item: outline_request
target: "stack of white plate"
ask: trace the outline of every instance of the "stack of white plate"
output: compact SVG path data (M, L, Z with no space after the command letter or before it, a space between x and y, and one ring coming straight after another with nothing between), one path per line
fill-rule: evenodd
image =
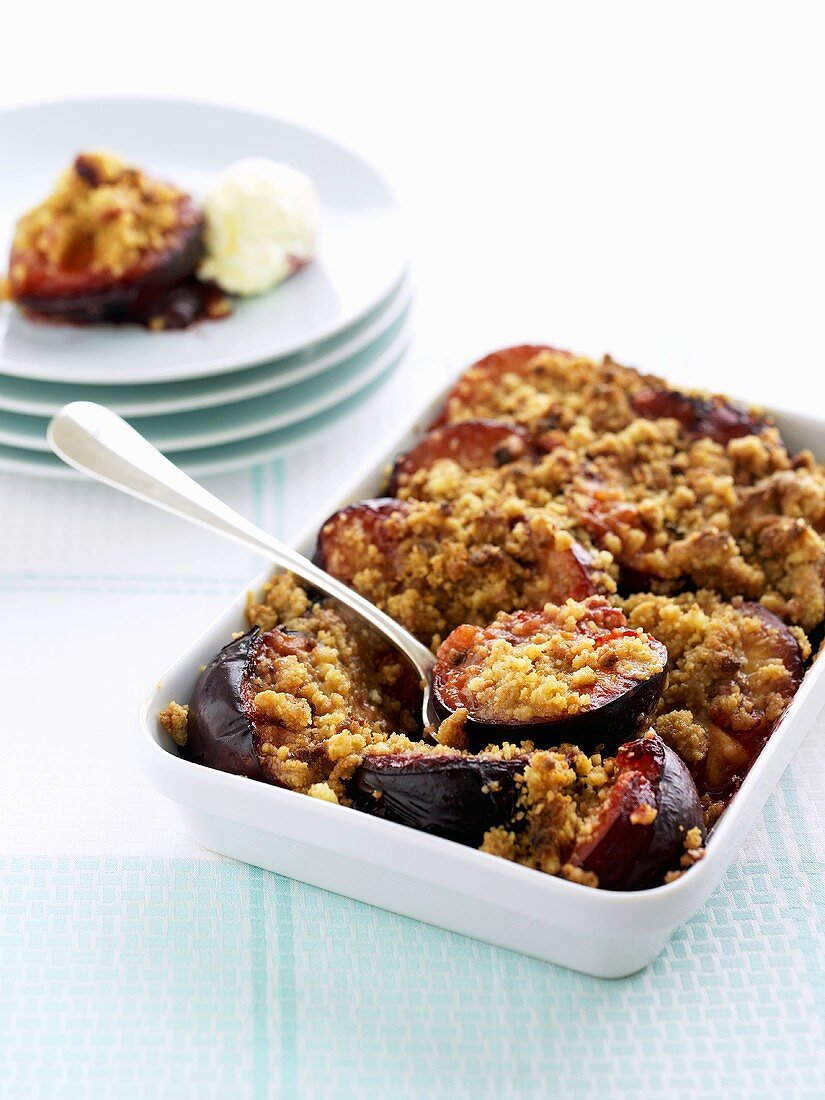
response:
M47 448L46 429L50 416L71 400L92 400L116 410L187 471L198 474L223 472L277 456L303 443L358 405L392 373L408 349L411 293L398 206L385 180L358 156L326 138L273 118L230 108L174 101L120 99L62 102L0 112L0 233L8 240L17 216L46 194L60 169L81 149L109 148L151 172L199 193L220 168L244 156L265 156L294 165L312 177L322 202L319 259L270 293L236 303L232 316L181 332L156 333L133 327L69 327L31 322L8 305L0 306L0 469L51 476L73 476Z

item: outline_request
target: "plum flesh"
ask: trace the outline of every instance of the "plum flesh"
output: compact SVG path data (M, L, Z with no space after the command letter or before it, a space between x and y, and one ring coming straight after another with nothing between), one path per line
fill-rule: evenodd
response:
M684 851L687 833L695 828L704 839L703 813L698 792L686 765L660 738L650 736L628 742L620 748L616 758L617 774L614 784L584 837L578 841L568 860L571 865L597 875L599 887L610 890L639 890L659 885L668 871L677 869Z
M390 521L407 514L409 506L406 502L391 498L377 498L353 503L335 513L326 520L320 530L314 559L323 569L351 586L354 576L364 565L362 557L353 558L349 555L345 540L341 536L349 529L358 528L366 543L376 548L389 568L394 569L399 540L397 534L390 529Z
M132 323L169 330L186 328L203 318L223 316L226 312L226 296L215 286L200 281L192 274L201 256L200 230L192 229L186 242L181 245L181 250L155 258L156 265L146 278L137 276L122 279L101 288L68 292L52 289L48 294L40 291L17 295L16 302L32 320L56 321L79 325Z
M388 492L391 497L418 471L429 468L437 461L444 459L452 460L465 470L500 467L524 458L534 458L537 453L530 435L524 428L504 421L478 419L462 421L433 429L417 444L396 461L388 487Z
M577 622L573 639L591 638L599 651L632 636L644 642L646 660L630 667L611 667L609 650L605 650L594 685L588 688L589 701L572 714L541 714L516 718L505 710L497 713L487 703L481 703L472 685L493 651L503 642L510 646L521 666L536 638L545 638L559 632L557 611L517 612L501 616L489 627L458 626L439 647L433 672L433 699L435 710L442 720L460 709L468 711L464 729L471 748L511 741L531 740L536 746L552 746L568 740L589 751L601 745L611 750L635 734L652 713L666 684L667 674L667 650L653 636L629 630L624 613L596 598L589 601L588 615Z
M518 793L516 778L523 773L529 757L521 756L506 760L489 757L468 757L458 753L402 753L367 756L353 778L348 791L356 808L376 816L473 847L480 845L487 830L511 819L515 813Z

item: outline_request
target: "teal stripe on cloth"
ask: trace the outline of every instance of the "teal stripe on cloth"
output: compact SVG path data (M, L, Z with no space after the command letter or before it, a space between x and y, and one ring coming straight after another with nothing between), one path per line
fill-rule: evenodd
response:
M256 1099L267 1095L268 1066L268 1003L267 932L266 910L264 896L264 872L260 868L249 866L249 892L252 1006L252 1049L254 1093Z
M634 1096L821 1097L825 1091L821 970L810 963L822 946L817 918L804 891L794 894L799 872L783 869L780 852L735 867L703 911L678 932L661 957L643 973L618 982L599 981L411 921L229 860L32 858L0 861L0 1095L6 1096L232 1097L459 1097ZM823 861L809 861L810 874L825 875Z
M277 969L280 1034L280 1076L282 1096L297 1096L297 1044L298 1028L292 896L293 882L289 879L278 875L273 877L275 889L275 905L277 932Z
M263 511L264 509L264 490L263 486L264 480L264 468L261 464L250 468L250 474L252 491L253 511L253 521L259 526L264 526L264 521Z
M275 529L280 535L285 531L284 503L285 499L285 463L282 458L274 462L272 467L273 475L273 501L275 509Z

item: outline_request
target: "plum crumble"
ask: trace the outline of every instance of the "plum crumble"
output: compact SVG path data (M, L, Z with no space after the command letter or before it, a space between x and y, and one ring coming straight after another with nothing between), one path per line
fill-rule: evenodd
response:
M542 611L502 613L487 627L458 626L439 648L433 674L434 702L442 715L464 712L464 730L483 740L500 741L506 733L513 738L526 733L536 742L558 744L563 737L575 738L579 744L618 743L638 729L653 710L664 684L667 652L663 644L641 630L630 628L623 613L600 597L591 597L582 603L569 599L561 606L546 604Z
M17 303L30 317L78 324L133 321L154 329L183 327L202 317L219 318L230 311L227 296L194 278L203 252L203 216L189 195L171 184L155 179L107 152L84 152L61 175L52 193L19 219L14 234L3 296Z
M599 363L554 348L526 345L491 354L463 373L429 432L394 464L383 498L357 502L330 516L319 533L317 558L328 571L373 601L434 650L433 699L439 723L419 729L421 686L403 661L332 600L317 600L290 575L276 576L246 608L251 632L235 639L204 670L188 709L173 702L161 715L161 725L189 759L275 784L473 847L579 884L613 890L644 889L675 880L702 858L706 835L736 792L793 698L812 653L808 633L825 622L825 472L808 452L792 456L769 417L717 395L681 390L608 359Z

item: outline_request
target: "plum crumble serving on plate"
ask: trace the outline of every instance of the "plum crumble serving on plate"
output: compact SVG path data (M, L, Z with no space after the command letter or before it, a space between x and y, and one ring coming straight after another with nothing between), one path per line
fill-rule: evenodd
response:
M60 177L52 194L18 220L12 243L5 294L32 318L81 324L135 322L153 329L181 328L204 316L223 316L228 310L228 301L217 289L198 282L194 274L203 254L203 216L190 195L168 183L156 180L110 153L81 153Z
M231 312L229 294L254 295L267 291L309 262L314 254L318 204L312 182L300 171L259 157L231 165L214 181L200 207L186 191L152 177L109 152L82 152L59 178L52 193L18 220L12 242L8 274L0 290L31 319L78 324L137 323L155 331L186 328L198 320L223 318Z
M186 758L412 827L580 884L611 890L641 890L673 881L702 857L706 839L791 702L813 653L810 639L825 619L825 472L808 452L791 455L769 417L716 395L686 392L607 359L600 362L532 344L497 352L464 371L428 434L397 460L381 498L353 503L327 519L319 532L317 558L324 568L378 605L433 649L435 724L420 726L421 688L405 661L340 606L315 595L289 574L276 576L247 606L248 632L235 638L203 669L189 706L171 702L159 718Z

